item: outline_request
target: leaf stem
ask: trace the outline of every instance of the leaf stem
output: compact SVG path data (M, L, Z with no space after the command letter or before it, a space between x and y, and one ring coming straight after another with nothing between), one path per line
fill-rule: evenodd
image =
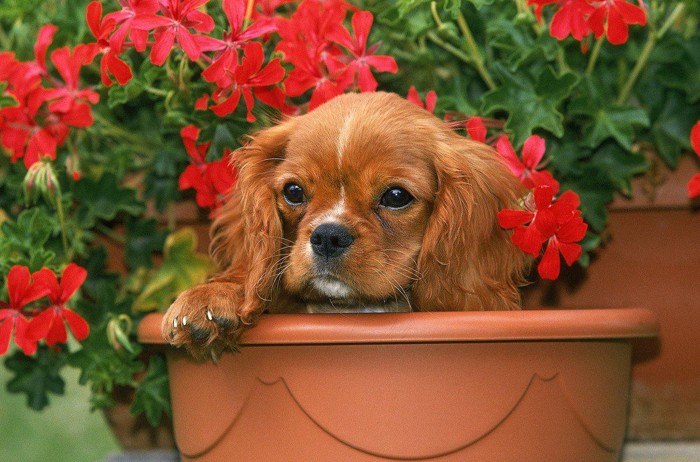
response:
M440 18L438 13L437 10L436 2L432 1L430 5L431 13L435 22L440 30L444 27L444 24Z
M116 137L125 139L142 149L146 150L146 153L152 153L155 146L151 141L144 137L140 136L128 131L105 118L98 113L94 113L94 119L104 126L105 130L107 133Z
M56 200L57 211L61 233L62 244L65 256L67 260L72 260L72 254L71 250L68 245L66 223L64 210L63 206L62 195L60 187L57 184L57 202Z
M617 98L616 103L620 105L625 103L629 98L633 88L639 76L646 65L652 51L658 40L663 37L668 30L675 22L684 10L685 5L679 2L658 31L650 31L646 42L640 54L630 75Z
M603 37L597 40L592 50L585 72L586 75L591 75L596 65L603 42Z
M474 64L472 58L467 55L458 48L444 41L437 36L438 35L431 31L426 34L426 35L429 40L461 60L466 63L470 65Z
M111 239L116 242L120 244L126 244L126 237L110 228L102 223L97 222L95 226L97 231Z
M473 64L487 86L492 90L496 88L496 85L485 66L484 61L477 44L462 13L460 12L457 18L457 23L465 39L467 49L473 60Z

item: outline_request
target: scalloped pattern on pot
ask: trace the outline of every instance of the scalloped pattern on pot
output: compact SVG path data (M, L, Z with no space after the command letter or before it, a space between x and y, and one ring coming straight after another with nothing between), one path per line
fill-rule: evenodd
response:
M338 460L349 461L408 460L462 461L493 460L536 461L545 460L615 461L623 439L628 388L630 346L618 341L539 342L355 345L314 345L245 347L240 354L225 355L217 365L196 363L179 353L169 355L176 439L185 460L225 460L233 454L240 461ZM220 385L218 393L210 389Z

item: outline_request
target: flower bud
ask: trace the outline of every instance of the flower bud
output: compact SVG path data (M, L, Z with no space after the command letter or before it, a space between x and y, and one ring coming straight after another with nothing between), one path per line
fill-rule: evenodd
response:
M46 159L35 162L30 166L24 179L23 183L25 195L25 201L27 205L35 204L40 196L48 203L55 207L57 198L60 193L60 186L50 161Z

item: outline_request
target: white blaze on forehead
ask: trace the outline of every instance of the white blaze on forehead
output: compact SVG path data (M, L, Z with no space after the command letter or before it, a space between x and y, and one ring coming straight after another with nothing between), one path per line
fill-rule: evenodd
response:
M337 138L336 143L337 153L339 165L341 164L344 153L351 131L351 126L353 122L354 118L354 113L348 113L345 117Z

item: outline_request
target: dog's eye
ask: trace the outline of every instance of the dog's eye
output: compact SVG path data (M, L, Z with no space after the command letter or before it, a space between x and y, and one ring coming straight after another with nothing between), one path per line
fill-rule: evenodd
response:
M283 195L285 200L288 204L293 206L302 204L305 199L303 188L297 184L293 183L287 183L283 188Z
M400 187L391 187L383 194L380 200L380 205L390 209L401 209L407 206L414 201L413 196L404 189Z

